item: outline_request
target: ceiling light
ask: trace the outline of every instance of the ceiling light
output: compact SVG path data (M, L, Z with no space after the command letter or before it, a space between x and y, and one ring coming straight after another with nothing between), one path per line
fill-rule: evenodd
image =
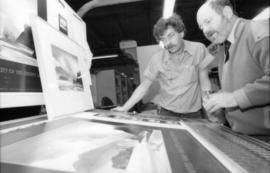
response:
M112 54L110 55L96 56L92 58L92 60L99 59L113 58L118 57L118 55L116 54Z
M171 16L173 13L175 4L175 0L164 0L163 14L163 18L167 18Z

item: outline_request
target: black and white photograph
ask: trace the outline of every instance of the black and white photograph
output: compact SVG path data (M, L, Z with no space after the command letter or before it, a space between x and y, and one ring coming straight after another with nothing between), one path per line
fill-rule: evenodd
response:
M102 172L135 172L142 173L146 170L150 173L170 173L169 162L162 134L160 130L156 130L145 128L135 127L134 129L130 129L126 126L119 126L89 122L76 122L76 123L47 133L43 135L34 137L30 140L20 142L16 145L4 147L1 151L3 155L2 160L6 162L15 163L22 165L28 165L46 169L70 172L91 172L95 173ZM48 145L40 146L41 142L40 139L51 143ZM66 128L73 129L71 134ZM15 157L18 153L23 157ZM159 163L158 159L162 159L163 163ZM99 131L99 129L103 129L103 131ZM26 155L23 153L29 153Z
M22 0L18 2L14 0L0 0L0 37L1 51L1 55L4 56L9 53L10 54L14 54L18 60L20 56L22 57L27 56L33 58L34 50L34 45L31 31L30 22L30 15L37 15L38 11L37 6L37 0ZM20 6L26 7L21 9ZM11 4L18 4L15 6Z
M51 46L52 54L55 60L55 70L57 74L58 78L59 90L66 90L83 91L83 86L82 75L79 64L79 61L77 57L63 50L52 44Z

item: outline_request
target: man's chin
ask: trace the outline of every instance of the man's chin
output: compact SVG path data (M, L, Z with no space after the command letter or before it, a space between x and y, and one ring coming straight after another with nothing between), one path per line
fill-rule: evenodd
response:
M209 39L210 42L214 44L219 44L223 42L224 41L216 40L211 40Z
M169 54L170 53L174 53L176 51L173 49L168 49Z
M170 49L167 51L171 54L177 53L180 49L174 48Z
M174 54L178 52L179 51L171 50L173 51L167 51L171 54Z
M226 39L222 37L218 37L220 38L213 39L213 41L210 41L215 44L219 44L223 43Z

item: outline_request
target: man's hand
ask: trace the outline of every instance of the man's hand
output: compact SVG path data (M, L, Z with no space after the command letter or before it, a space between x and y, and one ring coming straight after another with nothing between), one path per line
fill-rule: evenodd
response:
M125 107L122 106L118 106L110 110L115 111L122 112L126 112L129 111L123 108Z
M211 94L209 98L204 100L204 106L207 111L211 113L212 113L222 108L227 108L234 107L238 106L238 105L232 93L221 92L219 93Z

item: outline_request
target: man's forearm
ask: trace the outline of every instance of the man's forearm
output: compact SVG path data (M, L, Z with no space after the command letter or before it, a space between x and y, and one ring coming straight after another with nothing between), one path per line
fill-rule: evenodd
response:
M210 79L209 79L207 70L203 70L205 71L201 71L200 74L199 79L200 77L200 85L202 93L204 91L210 91L211 89L211 84Z
M131 97L128 100L123 106L123 109L127 111L131 108L139 101L142 99L148 90L150 86L152 83L152 81L148 80L145 81L139 85L133 93Z
M139 88L137 88L132 95L128 100L123 106L123 108L127 111L131 108L138 102L142 99L145 94L147 90L146 91L142 90Z
M269 97L270 91L270 87L269 82L270 84L270 79L269 75L266 75L256 80L252 83L249 83L244 86L244 87L237 90L233 92L239 106L244 109L255 106L263 106L270 103L270 99Z

